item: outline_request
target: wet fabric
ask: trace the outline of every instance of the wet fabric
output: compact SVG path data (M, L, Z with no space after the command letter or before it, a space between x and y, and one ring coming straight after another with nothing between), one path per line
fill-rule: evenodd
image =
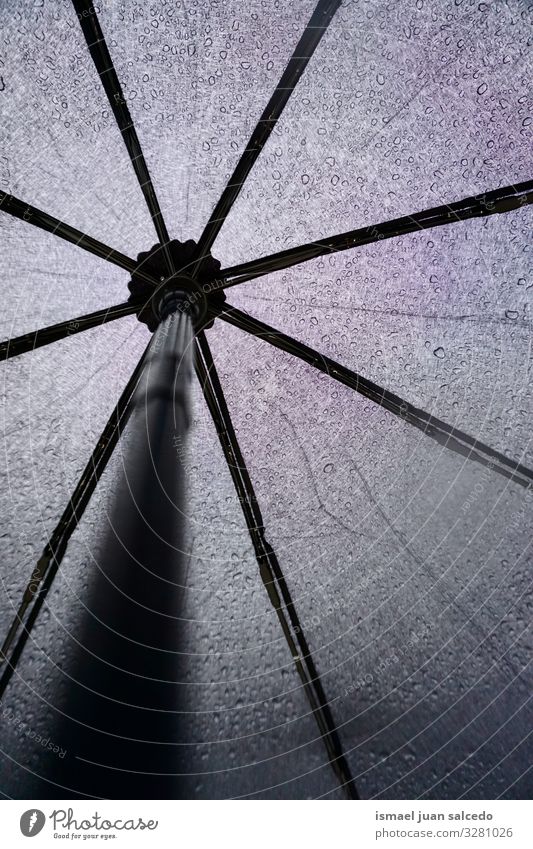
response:
M531 491L449 450L379 406L287 353L218 319L207 333L234 426L264 519L266 537L277 554L322 681L347 761L362 798L521 798L530 792L529 707ZM527 85L532 13L524 2L341 2L211 248L224 268L321 238L526 181L533 119ZM227 301L531 469L531 206L509 212L425 230L312 260L227 289ZM342 798L306 697L263 583L237 495L200 388L195 384L192 435L175 457L186 469L187 567L179 616L183 638L182 735L175 745L183 798ZM171 237L198 240L315 7L315 2L105 3L96 9ZM71 2L38 4L3 3L0 188L134 258L158 239ZM35 563L66 505L110 413L150 338L133 315L2 362L3 436L0 637L4 639ZM82 614L98 567L99 547L121 465L121 441L72 538L54 584L0 706L2 737L1 793L9 797L61 797L62 790L40 779L54 753L36 738L61 741L61 711ZM128 272L0 210L3 340L128 300Z

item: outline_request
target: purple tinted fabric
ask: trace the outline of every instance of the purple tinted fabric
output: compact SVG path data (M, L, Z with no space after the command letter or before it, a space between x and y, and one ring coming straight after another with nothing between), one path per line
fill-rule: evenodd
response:
M263 515L268 539L277 551L327 693L351 769L363 797L411 798L524 796L527 788L527 692L531 493L450 452L378 407L290 356L217 320L208 337ZM527 88L528 11L524 3L345 1L333 19L215 242L213 253L225 266L530 178L531 111ZM306 264L230 289L228 300L530 467L531 380L530 210L522 210L367 246ZM190 444L177 447L176 462L187 463L188 573L183 588L183 738L175 742L185 797L341 798L277 620L264 589L239 505L207 410L197 390ZM100 9L101 25L128 103L171 237L198 239L315 5L311 2L169 4L156 1ZM28 1L6 7L2 47L0 187L133 257L155 244L154 229L70 2L59 0L38 8ZM1 637L45 541L63 510L100 432L148 339L145 328L129 317L4 363ZM126 300L128 274L1 212L3 339ZM101 531L121 466L121 448L114 457L76 533L4 702L41 734L58 723L80 620L98 562ZM4 715L2 783L6 795L40 797L50 790L39 780L49 756Z

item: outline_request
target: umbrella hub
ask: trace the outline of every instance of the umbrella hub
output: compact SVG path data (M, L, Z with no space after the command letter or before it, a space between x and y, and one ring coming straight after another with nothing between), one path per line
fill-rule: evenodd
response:
M209 321L209 307L221 304L225 299L221 280L216 278L222 264L209 253L197 260L197 243L192 240L185 241L172 240L163 247L158 243L148 251L140 253L137 258L137 266L128 284L131 294L128 302L138 304L137 318L153 331L166 316L178 309L189 314L195 327L204 329L212 325L213 321ZM172 266L172 274L168 271Z

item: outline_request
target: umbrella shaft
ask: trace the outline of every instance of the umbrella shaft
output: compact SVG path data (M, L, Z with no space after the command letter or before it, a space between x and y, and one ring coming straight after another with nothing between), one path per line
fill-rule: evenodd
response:
M174 798L180 794L177 784L180 695L179 649L181 641L180 612L183 590L183 529L184 523L182 450L188 427L193 332L190 318L178 310L163 320L153 335L143 375L134 396L132 416L124 434L121 475L101 544L94 557L92 595L85 613L64 712L70 719L61 721L60 738L65 739L69 755L53 779L77 792L107 798Z

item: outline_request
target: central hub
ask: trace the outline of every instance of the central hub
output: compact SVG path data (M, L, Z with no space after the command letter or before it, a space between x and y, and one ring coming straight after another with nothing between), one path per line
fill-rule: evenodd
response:
M213 258L210 253L197 260L197 245L192 239L183 243L178 240L173 240L166 244L166 252L159 243L146 252L141 252L137 258L137 266L128 285L131 294L128 302L138 305L137 318L153 332L164 317L178 309L189 313L196 329L203 329L213 324L209 319L209 306L224 303L225 296L217 275L220 269L220 262ZM168 273L171 265L173 273Z

